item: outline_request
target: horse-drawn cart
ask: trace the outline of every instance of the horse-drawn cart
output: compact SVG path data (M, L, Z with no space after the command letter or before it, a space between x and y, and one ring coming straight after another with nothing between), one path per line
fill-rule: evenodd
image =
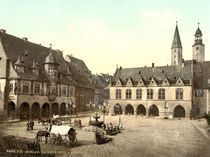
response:
M50 132L50 139L51 143L59 145L60 144L70 145L76 142L77 142L76 133L75 129L69 126L65 125L60 126L54 125L53 124Z

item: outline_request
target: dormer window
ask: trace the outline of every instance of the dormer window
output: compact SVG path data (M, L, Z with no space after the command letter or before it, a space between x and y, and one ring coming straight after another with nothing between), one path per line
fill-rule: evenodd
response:
M24 67L22 66L16 66L16 68L15 68L18 73L24 73Z
M33 69L32 72L34 76L38 76L39 74L39 70L37 69Z
M49 75L52 76L56 76L57 72L57 70L53 68L50 68L49 71Z

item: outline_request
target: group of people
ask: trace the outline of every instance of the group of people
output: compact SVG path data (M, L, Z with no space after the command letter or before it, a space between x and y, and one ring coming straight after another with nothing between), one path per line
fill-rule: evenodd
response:
M121 125L114 125L111 123L107 124L109 123L105 124L103 124L102 127L105 132L106 130L106 134L111 135L113 135L119 133L121 128Z

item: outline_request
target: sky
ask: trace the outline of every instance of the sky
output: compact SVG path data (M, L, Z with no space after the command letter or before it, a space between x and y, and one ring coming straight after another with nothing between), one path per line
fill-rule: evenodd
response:
M171 46L177 20L183 49L183 58L186 60L192 59L192 46L194 42L194 34L200 22L200 28L203 34L203 42L205 45L205 59L210 61L210 22L209 18L210 12L210 0L148 0L56 0L29 0L0 0L0 29L5 29L7 33L21 38L26 36L29 41L49 47L51 42L53 49L63 50L64 58L67 54L83 60L93 73L108 73L113 74L118 66L122 66L122 68L149 66L154 62L156 66L171 65Z

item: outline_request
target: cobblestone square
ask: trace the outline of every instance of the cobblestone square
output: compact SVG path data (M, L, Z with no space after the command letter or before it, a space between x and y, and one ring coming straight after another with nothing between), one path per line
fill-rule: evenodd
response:
M201 134L196 127L192 125L192 121L183 119L180 120L176 119L173 120L156 118L144 118L133 116L121 116L122 121L124 129L121 133L114 136L110 136L113 140L107 143L100 145L94 144L94 133L90 131L87 131L88 126L89 117L81 117L83 127L80 129L76 127L78 141L79 145L75 147L71 148L67 148L63 146L55 146L42 144L42 150L61 151L71 151L72 156L108 157L129 157L127 156L134 157L178 157L208 157L210 152L210 147L208 142ZM26 131L25 122L20 122L18 123L11 123L8 125L0 125L5 128L1 130L4 132L2 133L12 135L10 134L31 138L35 138L36 133L39 129L43 129L47 126L42 126L36 122L35 126L33 131ZM111 123L117 124L119 120L119 116L106 116L105 122L108 123L113 122ZM60 154L55 156L61 156ZM62 156L68 156L67 154Z

